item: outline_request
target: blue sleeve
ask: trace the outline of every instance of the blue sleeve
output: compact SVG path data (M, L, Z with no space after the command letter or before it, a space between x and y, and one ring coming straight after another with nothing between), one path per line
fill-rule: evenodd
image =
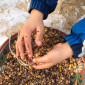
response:
M82 46L83 42L85 39L85 18L83 19L77 23L72 27L72 33L66 36L65 35L65 40L68 42L72 49L74 53L74 56L75 58L78 57L78 53L79 55L82 51ZM79 52L78 50L79 48Z
M44 15L44 19L46 19L49 13L53 12L55 10L57 3L58 0L31 0L31 2L29 11L30 13L32 9L36 9L43 13Z

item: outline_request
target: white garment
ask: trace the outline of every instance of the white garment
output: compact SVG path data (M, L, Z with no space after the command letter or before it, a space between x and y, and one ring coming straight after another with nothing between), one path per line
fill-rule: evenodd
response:
M85 39L83 43L82 52L77 56L80 57L85 56Z

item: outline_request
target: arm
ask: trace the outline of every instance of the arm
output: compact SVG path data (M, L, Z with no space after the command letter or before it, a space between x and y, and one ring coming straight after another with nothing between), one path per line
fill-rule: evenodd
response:
M66 36L65 38L67 42L63 44L57 44L57 47L49 52L45 55L41 57L35 58L33 60L34 63L42 63L44 64L33 65L33 67L37 69L41 69L48 68L64 60L65 59L69 58L71 56L75 57L73 58L78 58L78 55L81 53L82 49L82 44L85 39L85 19L82 20L76 24L72 27L72 33Z
M31 43L31 36L33 32L35 33L36 31L36 37L35 42L38 46L42 45L42 41L44 30L43 18L46 19L49 13L50 13L55 9L57 2L57 0L31 0L30 9L29 11L31 14L30 18L28 19L26 23L20 31L20 35L17 40L16 45L16 54L17 56L21 56L21 59L24 59L25 58L25 54L24 49L25 47L29 58L31 58L33 55Z
M73 55L74 58L78 58L78 56L82 51L82 47L83 45L82 44L85 39L85 18L83 19L77 23L72 27L72 33L66 36L65 38L67 42L68 42L72 49L74 53L74 57Z

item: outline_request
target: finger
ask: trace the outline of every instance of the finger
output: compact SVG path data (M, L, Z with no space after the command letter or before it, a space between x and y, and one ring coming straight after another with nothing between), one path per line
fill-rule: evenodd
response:
M17 57L20 56L19 47L18 49L18 44L16 42L16 55Z
M31 38L31 33L29 33L29 34L24 36L24 40L26 49L29 57L32 57L33 55L32 51Z
M35 41L38 46L41 46L42 44L42 40L44 31L44 27L42 25L41 27L37 27L36 33L36 37Z
M46 56L46 55L43 57L38 57L33 59L33 62L36 63L44 63L48 62L48 60Z
M23 41L23 38L20 38L19 43L19 50L22 61L25 57L24 46L22 39Z
M32 67L36 69L41 69L50 68L52 65L52 63L42 63L44 64L33 65Z

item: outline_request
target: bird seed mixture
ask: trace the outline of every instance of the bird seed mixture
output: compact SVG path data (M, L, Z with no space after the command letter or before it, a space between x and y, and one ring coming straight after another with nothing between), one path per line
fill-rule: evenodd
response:
M16 58L15 59L11 53L10 51L5 57L6 57L7 63L5 66L6 67L2 74L0 74L2 80L0 84L1 85L69 85L70 81L70 76L74 74L74 70L76 67L76 66L78 59L76 60L71 57L61 62L50 68L41 70L37 70L33 68L31 67L33 66L24 66L20 65ZM49 28L50 29L45 28L45 33L43 38L43 42L42 46L38 47L37 45L36 47L35 40L35 36L37 35L31 35L33 36L32 39L32 46L34 55L33 57L43 56L44 55L51 50L54 45L56 45L56 44L61 42L61 43L65 42L65 41L59 32L58 33L55 29ZM15 47L16 41L15 39L15 41L11 47L14 53L16 51ZM27 60L26 58L25 61Z

